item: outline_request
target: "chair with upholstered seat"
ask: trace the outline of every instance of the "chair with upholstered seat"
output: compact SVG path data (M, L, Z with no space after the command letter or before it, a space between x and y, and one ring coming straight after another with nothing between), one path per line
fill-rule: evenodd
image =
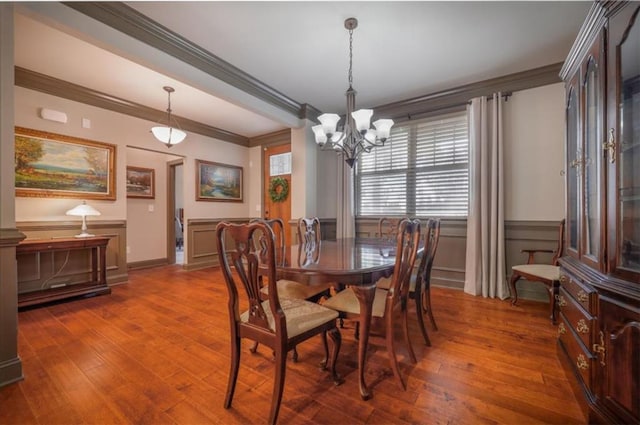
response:
M324 344L325 357L322 365L324 369L329 368L336 385L342 382L336 371L336 362L341 343L340 333L336 326L337 313L316 303L295 299L279 298L276 276L275 238L272 229L265 223L233 224L222 222L216 226L216 237L221 266L229 297L228 305L231 336L231 361L229 377L224 407L230 408L234 393L238 374L241 352L241 339L246 338L268 346L272 349L275 355L275 376L269 421L272 425L276 422L283 393L286 368L286 353L297 345L314 336L320 334ZM261 295L261 282L264 278L269 288L268 299L264 300ZM263 234L260 248L256 250L254 235L255 231ZM333 341L330 359L327 341L327 332ZM249 306L247 310L241 313L239 309L240 304Z
M432 346L424 323L424 314L428 314L433 330L438 330L433 313L430 294L431 273L434 260L438 245L440 232L440 219L436 218L430 218L427 222L424 238L424 246L418 268L411 274L409 289L409 297L414 299L417 319L426 345ZM377 281L377 288L389 290L391 283L391 279L387 278L383 278ZM380 235L385 235L381 231Z
M411 361L416 364L416 358L409 337L408 324L406 311L408 298L409 281L415 261L420 241L420 220L403 219L399 224L396 247L396 260L389 290L376 289L372 309L372 318L384 322L386 346L392 370L402 387L406 390L406 385L400 373L395 351L394 334L394 324L399 311L402 318L404 336ZM323 306L339 311L341 316L351 319L360 318L360 307L358 299L351 288L346 288L324 302Z
M550 306L550 319L554 325L556 322L556 314L557 310L556 299L559 290L560 270L558 263L558 259L563 255L564 243L564 232L565 220L560 221L558 243L556 250L540 249L527 249L520 251L528 254L527 264L512 266L512 275L510 281L511 293L513 298L512 305L516 305L518 298L516 284L517 281L522 278L528 281L535 281L540 282L546 285L548 291ZM550 264L535 264L535 253L552 253L553 257Z
M276 283L278 287L278 293L280 298L301 299L316 302L322 297L328 295L328 290L331 284L321 285L309 285L290 280L282 279L278 279ZM284 229L284 224L282 220L278 218L272 219L253 219L249 222L262 222L268 225L272 230L275 238L276 256L276 261L284 261L285 242ZM263 285L261 292L264 299L268 298L269 285ZM292 350L292 358L295 363L298 359L298 353L295 345ZM250 349L251 352L255 353L259 344L256 342ZM262 238L265 235L259 235L258 244L264 245Z

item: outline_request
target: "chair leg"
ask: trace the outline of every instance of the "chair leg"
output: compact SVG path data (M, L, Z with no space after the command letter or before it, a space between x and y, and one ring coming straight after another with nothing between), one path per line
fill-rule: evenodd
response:
M411 341L409 336L408 317L408 306L405 304L402 308L403 326L403 330L405 341L405 345L406 343L408 349L411 361L415 364L417 361L415 354L412 347ZM420 313L419 316L423 316Z
M324 358L321 362L320 365L322 369L322 370L326 370L329 363L329 352L327 340L327 335L326 331L321 334L323 344L324 352Z
M428 286L423 293L423 309L428 313L429 317L433 330L437 331L438 329L435 319L433 315L431 304L430 292L430 288Z
M337 328L333 328L329 330L329 335L332 340L332 344L331 357L330 364L331 362L330 370L334 384L337 386L343 383L344 381L340 375L336 371L336 365L338 356L341 346L341 336L340 332ZM326 342L326 333L323 333L323 336Z
M299 362L298 361L298 355L297 348L294 346L292 350L292 361L295 363Z
M240 356L241 340L236 336L232 334L231 353L231 360L229 376L227 390L225 398L224 407L226 409L230 408L234 394L238 373L240 360Z
M424 315L423 297L421 292L417 289L414 295L414 299L416 306L416 313L418 321L419 326L424 340L427 346L432 346L425 327L423 313Z
M271 410L269 418L269 424L274 425L276 424L284 388L286 369L286 352L282 346L280 349L276 350L274 387L273 392Z
M406 386L400 372L395 352L394 336L393 321L391 317L392 312L388 310L387 314L387 319L385 324L386 332L386 343L388 354L389 359L392 370L394 374L399 381L403 390L406 390Z
M519 273L514 271L510 280L511 295L513 299L511 303L512 305L516 305L518 298L516 286L516 283L520 278L521 277Z

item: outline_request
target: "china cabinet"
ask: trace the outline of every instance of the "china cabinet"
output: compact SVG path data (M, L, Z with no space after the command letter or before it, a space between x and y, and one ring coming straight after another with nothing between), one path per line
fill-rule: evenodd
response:
M603 1L594 3L561 71L566 89L566 256L560 260L561 269L560 288L557 301L561 318L558 327L558 349L567 373L571 375L578 398L583 403L590 423L640 423L640 135L640 3Z

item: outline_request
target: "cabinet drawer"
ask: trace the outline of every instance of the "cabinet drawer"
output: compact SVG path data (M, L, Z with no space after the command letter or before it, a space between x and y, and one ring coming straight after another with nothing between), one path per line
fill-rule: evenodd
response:
M592 392L592 383L591 378L594 365L594 356L586 349L581 340L574 332L571 324L568 323L565 315L561 312L560 314L561 320L558 326L558 338L567 355L569 360L576 375L580 377L586 387Z
M564 287L561 287L559 291L558 305L568 324L572 327L575 334L579 336L583 343L587 347L591 347L594 333L595 319L584 310L578 302L569 294L567 292Z
M596 291L577 279L566 273L566 271L561 269L560 283L562 287L564 287L567 293L571 295L582 307L588 314L595 316L596 314L597 295Z

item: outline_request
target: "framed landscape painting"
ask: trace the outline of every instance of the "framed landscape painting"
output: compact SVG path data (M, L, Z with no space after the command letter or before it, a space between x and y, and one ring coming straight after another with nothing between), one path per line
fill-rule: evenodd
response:
M126 171L126 176L127 198L140 198L155 199L155 169L127 166Z
M115 181L115 166L116 146L110 144L19 127L15 127L15 176L16 196L27 197L45 197L78 198L100 200L116 200Z
M242 167L201 160L196 160L196 201L212 201L239 202L243 202L243 171Z

